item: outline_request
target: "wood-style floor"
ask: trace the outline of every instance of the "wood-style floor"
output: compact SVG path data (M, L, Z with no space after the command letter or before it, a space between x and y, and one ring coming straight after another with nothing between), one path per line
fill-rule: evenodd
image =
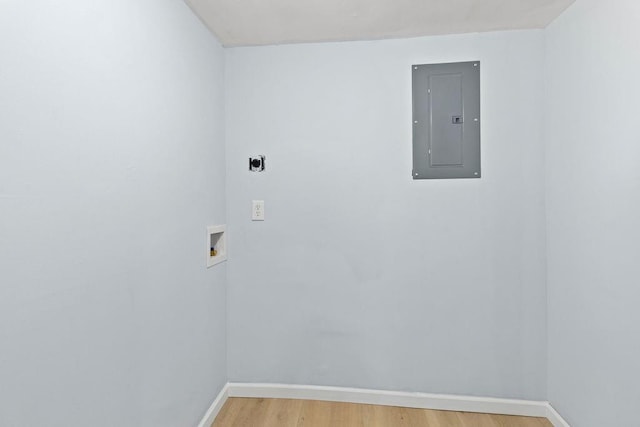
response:
M218 415L212 427L415 427L552 427L551 423L543 418L535 418L439 411L394 407L318 401L275 399L229 398Z

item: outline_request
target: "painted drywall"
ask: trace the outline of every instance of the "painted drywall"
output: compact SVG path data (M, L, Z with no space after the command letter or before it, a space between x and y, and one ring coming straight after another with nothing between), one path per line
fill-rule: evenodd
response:
M454 4L449 0L332 0L314 1L280 0L259 1L251 0L186 0L208 25L225 46L251 46L289 43L379 39L469 33L485 31L544 28L575 0L522 0L516 1L494 0L456 0Z
M221 47L181 0L0 1L0 426L195 426L226 381L225 264L210 270L205 269L205 226L225 220L223 51Z
M640 290L638 286L640 243L640 170L636 164L640 154L640 122L636 118L640 96L640 81L634 76L640 65L638 53L640 4L632 0L580 0L546 30L547 71L546 124L549 325L549 399L573 427L638 426L637 403L640 399L640 385L637 380L640 355Z
M277 382L536 399L546 398L546 326L544 199L542 124L543 80L543 32L525 31L384 41L226 49L227 200L230 229L228 356L230 381ZM482 60L483 178L478 180L412 181L411 176L411 64ZM266 222L251 222L251 200L265 200ZM265 173L248 172L248 156L267 155Z

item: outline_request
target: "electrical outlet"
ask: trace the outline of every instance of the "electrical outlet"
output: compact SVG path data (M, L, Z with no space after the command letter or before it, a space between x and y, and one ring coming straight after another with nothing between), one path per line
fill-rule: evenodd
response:
M266 158L263 154L258 156L249 158L249 171L256 172L262 172L265 170L265 166Z
M255 221L264 221L265 219L264 208L264 201L262 200L253 200L252 203L252 220Z

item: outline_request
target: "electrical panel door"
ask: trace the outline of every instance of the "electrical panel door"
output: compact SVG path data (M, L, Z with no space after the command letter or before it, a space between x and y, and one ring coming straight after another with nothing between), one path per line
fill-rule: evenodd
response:
M440 64L412 65L413 81L413 179L424 179L480 178L480 61Z

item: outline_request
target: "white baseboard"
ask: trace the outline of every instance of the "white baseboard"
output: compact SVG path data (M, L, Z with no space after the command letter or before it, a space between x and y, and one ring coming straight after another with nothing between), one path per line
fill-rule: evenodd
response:
M227 383L220 392L211 405L198 425L198 427L210 427L226 401L229 396L228 392L229 384Z
M404 407L424 409L482 413L523 416L547 418L556 427L571 427L548 402L452 395L376 390L336 387L280 384L245 383L227 383L211 405L198 427L210 427L227 399L231 397L316 400Z
M547 419L551 422L554 427L570 427L570 426L560 415L552 406L551 404L547 403L547 408L548 412L547 415Z
M228 397L278 398L287 399L318 400L355 403L440 410L540 417L547 417L549 412L548 402L464 396L373 390L350 388L277 384L228 383Z

